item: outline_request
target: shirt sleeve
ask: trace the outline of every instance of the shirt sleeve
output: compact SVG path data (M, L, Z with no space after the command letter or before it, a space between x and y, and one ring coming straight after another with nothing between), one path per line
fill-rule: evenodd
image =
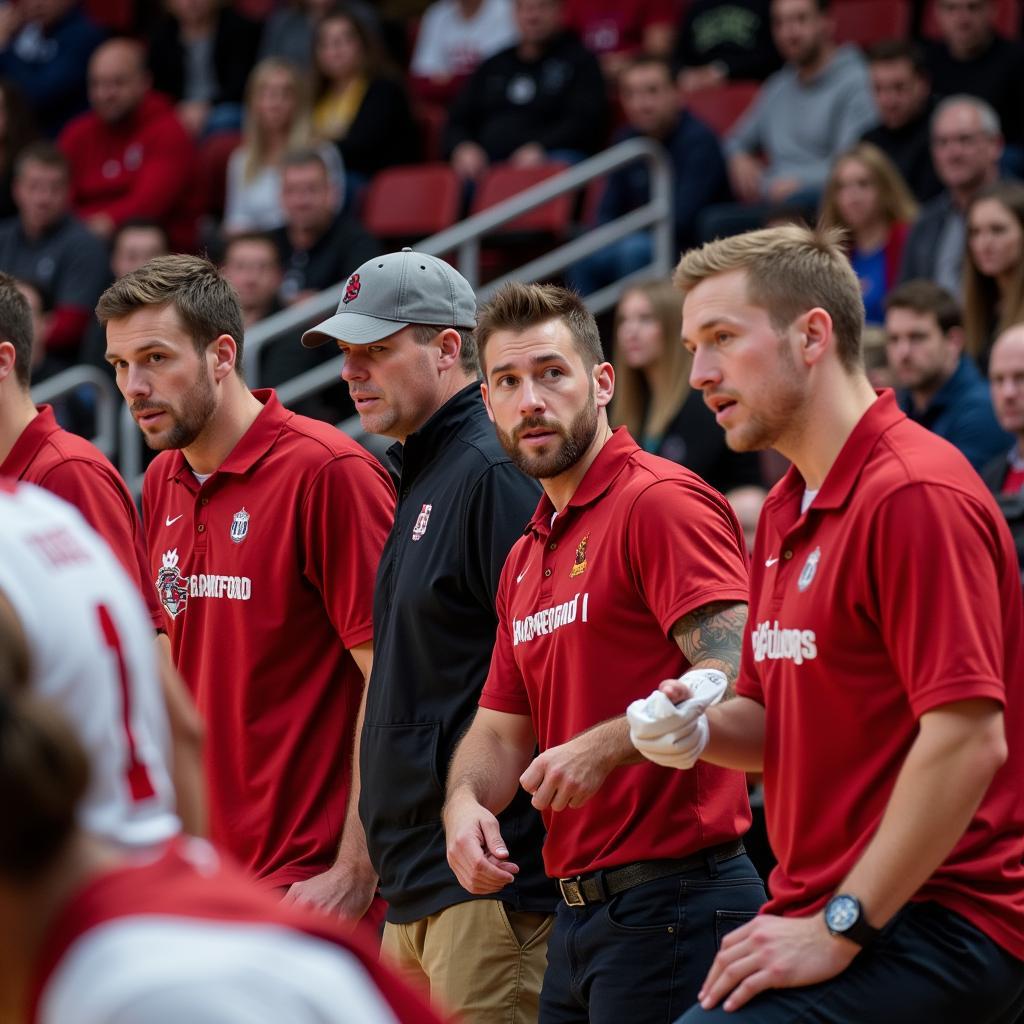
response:
M659 480L645 489L632 506L626 531L627 559L640 594L667 636L678 619L708 603L719 601L747 602L748 598L748 579L742 531L728 503L715 493L676 479Z
M530 707L525 684L515 659L511 625L505 599L510 574L506 572L502 577L497 600L499 621L488 675L485 681L478 706L505 713L523 715L530 715Z
M357 454L335 457L320 470L310 487L300 516L305 554L304 574L323 596L328 616L346 648L350 649L373 638L372 607L377 567L394 515L394 489L384 468Z
M1005 556L993 512L975 498L949 486L919 484L902 488L884 500L874 520L869 551L871 574L876 586L877 615L883 640L916 716L947 703L984 697L1005 703L1002 615L998 602L999 582L997 567Z
M540 487L509 463L502 462L489 467L472 490L463 514L463 560L466 584L480 605L493 608L501 574L510 550L521 536L535 509L540 495Z

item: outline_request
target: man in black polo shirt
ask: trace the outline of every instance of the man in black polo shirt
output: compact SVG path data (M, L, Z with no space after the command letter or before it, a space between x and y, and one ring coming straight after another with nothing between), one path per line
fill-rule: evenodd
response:
M541 864L542 824L524 789L500 817L503 834L515 845L519 874L504 890L479 899L463 889L448 865L441 816L447 767L455 745L473 717L491 657L497 622L494 599L505 558L534 511L540 488L515 468L497 441L482 402L476 369L475 299L468 282L443 261L408 249L366 261L347 281L337 314L302 336L309 347L333 340L346 358L343 374L365 430L397 439L391 451L400 480L395 522L379 564L374 605L375 660L367 694L359 751L360 817L365 827L369 857L389 906L382 950L410 980L430 987L431 997L468 1022L535 1020L556 894ZM350 880L323 876L322 888L306 895L320 905L358 913L371 897L371 891L353 892Z

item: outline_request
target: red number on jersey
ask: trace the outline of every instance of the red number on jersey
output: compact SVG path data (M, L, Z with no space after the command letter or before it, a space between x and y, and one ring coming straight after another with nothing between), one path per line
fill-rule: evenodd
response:
M127 741L128 761L126 772L132 799L137 802L155 796L155 791L146 767L138 758L134 739L131 729L131 706L130 683L119 636L108 608L102 604L96 607L105 642L116 658L122 697L123 724Z

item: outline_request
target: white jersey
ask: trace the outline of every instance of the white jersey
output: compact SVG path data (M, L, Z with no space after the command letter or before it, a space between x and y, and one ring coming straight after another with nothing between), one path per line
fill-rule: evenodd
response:
M109 548L71 505L32 485L0 482L0 590L12 604L27 637L31 659L31 687L35 694L55 703L71 722L90 757L90 787L80 807L79 820L84 828L130 848L164 842L181 828L174 811L175 795L169 771L169 729L159 674L153 627L136 589Z

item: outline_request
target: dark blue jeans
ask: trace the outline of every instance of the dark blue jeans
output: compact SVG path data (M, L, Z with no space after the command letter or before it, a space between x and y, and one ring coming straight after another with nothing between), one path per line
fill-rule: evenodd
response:
M696 1005L680 1019L679 1024L846 1024L1014 1024L1024 1009L1024 964L998 946L964 918L934 903L910 904L895 916L878 940L857 956L846 970L832 980L801 988L773 990L759 995L739 1009L727 1013L719 1006L707 1012Z
M640 885L591 906L570 907L560 902L548 947L548 963L540 999L539 1024L668 1024L693 1003L724 935L753 917L766 898L763 885L746 854Z

